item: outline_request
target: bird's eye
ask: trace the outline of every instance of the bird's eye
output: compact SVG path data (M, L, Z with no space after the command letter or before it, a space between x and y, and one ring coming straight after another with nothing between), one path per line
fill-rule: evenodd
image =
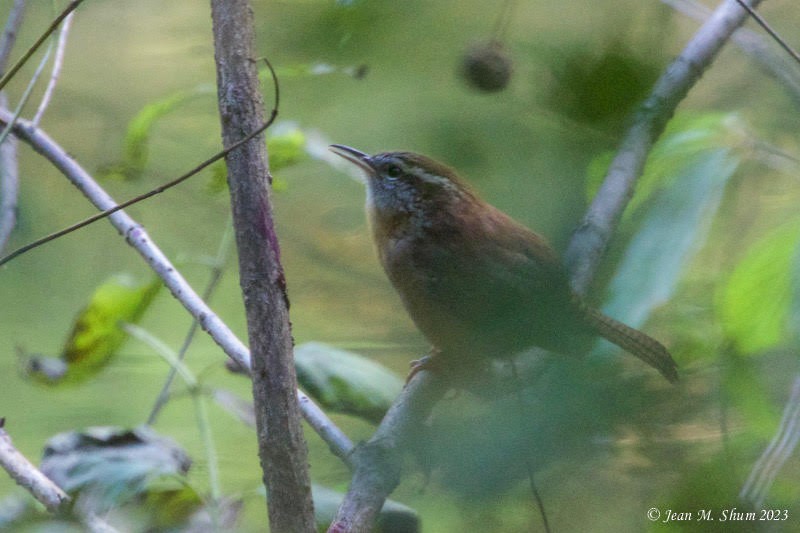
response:
M390 165L386 170L386 175L390 178L397 178L401 176L402 174L402 170L399 166L395 165Z

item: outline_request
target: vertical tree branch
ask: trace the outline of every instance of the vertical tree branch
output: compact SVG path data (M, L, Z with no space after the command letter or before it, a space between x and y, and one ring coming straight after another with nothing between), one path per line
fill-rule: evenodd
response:
M16 215L18 192L18 175L17 142L15 138L9 136L0 146L0 254L5 247L16 224ZM4 73L20 27L23 19L26 4L25 0L15 0L10 12L0 40L0 76ZM7 100L4 92L0 92L0 108L7 108Z
M285 278L280 261L280 252L273 222L269 193L269 176L265 143L262 135L229 154L226 160L240 270L240 282L246 308L251 354L253 388L260 456L268 498L270 529L277 532L311 532L315 530L307 461L307 450L302 431L300 409L295 392L297 385L294 367ZM218 100L224 144L230 144L258 128L265 120L257 73L252 9L247 0L211 0L217 76Z
M636 182L642 173L647 156L655 141L660 135L679 104L698 80L736 29L746 20L749 14L734 0L724 0L685 47L680 56L671 63L656 83L650 95L639 108L630 127L624 137L603 183L573 237L565 255L565 261L572 275L573 289L582 294L586 292L624 210L633 193ZM750 5L755 8L762 0L750 0Z
M26 4L26 0L15 0L10 12L0 40L0 74L4 73L12 50L16 41L19 28L23 19Z
M0 254L5 249L16 223L17 204L19 188L17 151L18 147L17 139L13 135L9 135L0 145ZM0 109L6 106L7 100L4 92L0 92Z

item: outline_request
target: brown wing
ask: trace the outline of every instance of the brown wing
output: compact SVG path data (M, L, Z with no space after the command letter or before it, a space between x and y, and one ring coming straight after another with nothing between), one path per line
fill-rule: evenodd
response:
M428 236L448 244L436 247L424 246L413 247L412 257L417 271L426 273L417 281L424 308L416 306L425 316L418 320L413 310L414 302L405 302L419 327L440 349L462 351L478 351L494 357L506 356L533 345L564 353L580 352L591 336L578 307L574 304L566 275L555 252L544 239L514 221L499 211L487 205L486 216L479 220L458 220L430 231L451 233Z

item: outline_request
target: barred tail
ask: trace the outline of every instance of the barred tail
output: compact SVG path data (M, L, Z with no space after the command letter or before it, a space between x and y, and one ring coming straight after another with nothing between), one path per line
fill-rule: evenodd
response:
M656 340L639 331L611 318L592 308L586 307L585 309L587 320L596 333L630 353L656 369L670 382L674 383L678 380L677 365L665 347Z

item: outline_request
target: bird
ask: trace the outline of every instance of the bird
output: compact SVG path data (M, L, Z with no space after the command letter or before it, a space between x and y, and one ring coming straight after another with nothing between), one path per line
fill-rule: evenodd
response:
M602 337L650 365L672 384L678 380L677 365L667 349L657 340L594 309L571 289L568 274L554 248L542 237L481 198L475 190L451 168L427 156L407 151L391 151L371 155L345 145L333 144L329 150L360 168L366 176L366 215L379 260L413 322L432 346L431 352L408 377L425 368L444 372L477 366L493 359L506 359L535 346L555 353L580 356L589 352L597 336Z

